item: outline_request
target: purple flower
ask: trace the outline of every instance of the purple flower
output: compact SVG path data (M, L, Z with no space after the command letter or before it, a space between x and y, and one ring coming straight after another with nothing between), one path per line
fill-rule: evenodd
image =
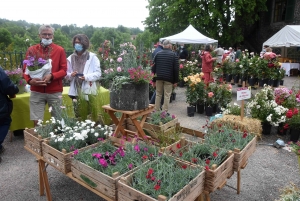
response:
M147 152L148 150L147 146L146 148L145 146L144 151Z
M134 148L134 149L136 152L140 152L140 148L139 145L135 145Z
M99 164L103 166L101 167L107 167L108 165L105 159L101 158L100 160L99 158Z
M134 168L133 167L133 164L129 164L128 167L130 169Z

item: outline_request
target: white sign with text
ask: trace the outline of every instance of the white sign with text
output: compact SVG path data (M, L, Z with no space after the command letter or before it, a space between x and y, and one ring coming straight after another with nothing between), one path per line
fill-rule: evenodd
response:
M237 89L237 101L242 100L250 99L251 97L251 91L248 89L250 88L244 87L242 88Z

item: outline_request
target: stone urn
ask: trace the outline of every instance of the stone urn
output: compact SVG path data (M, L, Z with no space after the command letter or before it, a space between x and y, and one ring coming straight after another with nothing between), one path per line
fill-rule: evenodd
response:
M132 83L123 83L120 88L114 87L111 88L110 95L110 107L117 110L128 110L126 111L141 110L147 108L149 105L149 84L147 83L138 84Z

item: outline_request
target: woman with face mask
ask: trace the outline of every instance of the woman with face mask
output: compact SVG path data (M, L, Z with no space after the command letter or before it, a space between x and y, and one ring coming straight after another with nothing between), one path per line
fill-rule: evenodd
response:
M96 54L88 51L89 45L89 40L87 36L83 34L78 34L73 37L72 43L74 48L74 53L67 58L67 72L66 79L70 81L70 86L69 95L72 99L76 99L80 93L81 94L85 95L86 100L89 100L87 95L92 94L96 95L97 89L96 82L101 78L100 62L96 55Z

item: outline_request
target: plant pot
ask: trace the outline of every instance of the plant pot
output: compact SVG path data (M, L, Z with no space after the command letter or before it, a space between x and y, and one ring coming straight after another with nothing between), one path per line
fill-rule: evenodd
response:
M176 98L176 93L173 92L172 95L172 100L175 100Z
M300 134L300 129L296 129L292 128L290 130L290 141L292 141L296 143L298 141Z
M280 80L279 84L282 86L284 84L284 80Z
M266 78L262 78L264 79L259 79L258 83L259 81L259 87L263 87L265 85L263 84L268 84L268 79Z
M193 117L194 115L195 110L195 106L191 105L192 106L187 106L187 114L189 117Z
M198 103L197 106L197 111L199 114L203 114L204 112L205 107L204 103Z
M252 77L248 79L248 82L249 86L254 86L255 84L255 78L252 78Z
M279 81L281 80L273 80L273 87L278 87L279 85Z
M239 81L239 75L234 75L233 80L234 78L234 83L238 83Z
M180 80L178 84L178 86L182 88L183 86L184 88L184 81L182 80Z
M206 116L212 116L213 110L213 108L209 105L205 107L205 110Z
M280 123L277 130L277 134L282 136L286 135L287 131L287 129L284 129L284 124L282 123Z
M269 79L268 81L268 85L271 86L273 86L274 80L273 79Z
M112 88L110 92L110 107L117 110L127 110L125 111L141 110L147 108L149 105L149 97L148 99L149 91L149 84L147 83L139 84L129 83L125 83L127 84L122 84L120 89L113 87Z
M231 74L227 74L226 77L226 82L231 82L232 78L232 75Z
M271 133L272 125L268 122L263 122L262 125L262 134L266 135L270 135Z
M21 85L17 85L19 89L19 90L18 94L22 94L26 92L25 87L27 86Z
M215 113L216 113L218 105L217 104L213 104L212 107L212 112Z

